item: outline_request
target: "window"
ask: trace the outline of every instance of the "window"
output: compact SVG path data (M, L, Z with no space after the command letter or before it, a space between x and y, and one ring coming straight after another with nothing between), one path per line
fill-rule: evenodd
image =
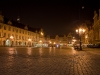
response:
M4 26L4 30L6 30L6 26Z
M24 40L24 36L22 36L22 40Z
M4 37L6 37L6 33L4 33Z
M18 29L16 29L16 32L18 32Z
M13 31L14 33L14 29L13 27Z
M21 34L21 29L20 32Z
M1 30L1 26L0 24L0 28Z
M26 36L27 35L27 31L25 31Z
M8 37L10 37L10 34L8 34Z
M1 31L0 33L0 38L1 36Z
M19 38L20 40L20 35Z

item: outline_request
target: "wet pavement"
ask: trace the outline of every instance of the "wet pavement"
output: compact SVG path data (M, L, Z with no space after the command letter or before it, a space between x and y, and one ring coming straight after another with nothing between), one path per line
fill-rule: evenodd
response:
M99 49L93 48L95 49L85 48L81 51L74 50L73 48L60 48L62 49L56 48L27 48L7 47L0 47L0 75L100 75L100 47Z

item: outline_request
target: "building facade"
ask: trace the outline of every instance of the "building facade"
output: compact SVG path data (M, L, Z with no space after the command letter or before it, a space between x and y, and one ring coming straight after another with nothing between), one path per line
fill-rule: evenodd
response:
M96 11L94 11L93 21L93 25L91 25L88 29L88 43L91 44L95 44L100 43L100 8L98 12Z
M72 37L73 37L70 32L67 36L65 35L61 36L57 35L52 37L48 37L50 38L46 37L49 39L46 40L48 45L49 46L60 47L64 47L68 46L72 44Z
M40 42L40 40L43 45L44 37L44 32L42 28L32 28L24 24L21 24L18 19L18 21L13 21L6 18L2 15L0 13L0 46L37 46Z
M100 45L100 8L98 12L96 11L94 11L93 22L93 24L89 25L91 26L85 25L88 27L85 27L85 31L86 29L85 33L84 37L86 37L82 40L84 40L84 44L98 44L99 43Z
M93 43L100 43L100 8L98 14L95 10L94 12L94 14L93 21L94 19L93 28L93 37L94 35L93 39Z

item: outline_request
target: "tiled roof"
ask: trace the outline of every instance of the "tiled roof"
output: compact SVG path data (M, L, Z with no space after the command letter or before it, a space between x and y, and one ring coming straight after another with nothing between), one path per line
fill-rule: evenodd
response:
M8 24L8 21L11 21L12 22L12 26L18 27L19 28L24 29L24 28L26 25L13 20L9 20L8 18L4 17L4 23L7 24ZM27 26L29 31L36 32L36 31L38 32L42 29L40 28L33 28L29 26Z
M25 25L26 24L18 23L17 21L11 20L7 18L4 17L4 23L7 24L8 24L8 21L11 21L12 22L12 26L13 26L24 29Z

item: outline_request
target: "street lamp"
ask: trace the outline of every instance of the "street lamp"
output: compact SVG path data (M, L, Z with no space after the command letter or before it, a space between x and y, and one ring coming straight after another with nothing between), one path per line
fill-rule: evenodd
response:
M28 41L31 41L31 39L28 39Z
M76 33L78 33L80 41L80 50L82 50L82 43L81 36L85 31L85 29L79 28L80 29L76 29Z
M41 43L42 43L42 40L38 41Z

